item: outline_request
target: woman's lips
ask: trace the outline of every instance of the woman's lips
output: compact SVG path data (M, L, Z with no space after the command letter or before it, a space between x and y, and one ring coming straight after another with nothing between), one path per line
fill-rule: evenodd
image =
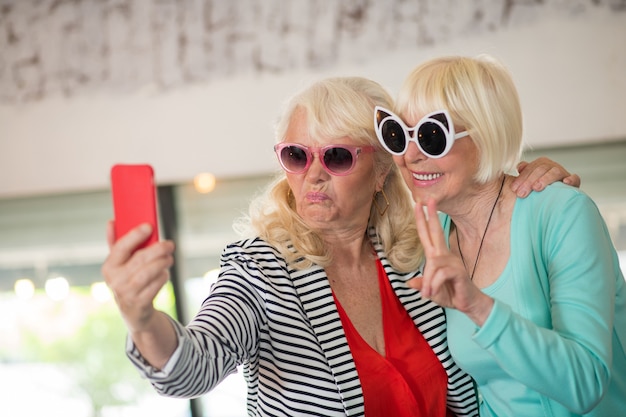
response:
M324 201L328 199L328 197L325 193L319 192L308 192L306 195L307 200L311 202L320 202Z

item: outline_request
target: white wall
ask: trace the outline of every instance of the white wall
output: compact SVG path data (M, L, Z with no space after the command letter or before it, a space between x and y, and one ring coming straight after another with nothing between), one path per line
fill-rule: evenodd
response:
M211 171L219 177L234 177L268 172L278 168L272 150L272 123L279 113L282 102L297 89L311 81L327 75L362 75L379 81L395 94L403 78L414 65L430 57L443 54L471 55L486 52L498 57L510 68L519 87L525 113L526 140L535 147L624 139L626 135L626 12L600 8L590 8L581 13L554 14L550 13L491 31L473 34L469 31L441 42L417 47L404 46L388 52L374 49L373 57L364 52L319 70L300 68L278 74L249 72L200 83L188 84L164 91L149 86L129 94L112 94L99 89L68 97L49 95L39 100L0 104L0 198L5 197L103 188L107 186L109 166L117 162L148 162L155 166L158 182L165 183L189 181L198 172ZM363 48L376 40L376 36L360 39Z

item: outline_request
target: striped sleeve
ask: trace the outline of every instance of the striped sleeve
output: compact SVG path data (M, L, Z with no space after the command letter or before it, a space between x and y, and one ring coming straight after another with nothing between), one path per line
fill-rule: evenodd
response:
M329 344L333 346L330 355L346 363L333 369L304 308L295 282L290 275L292 271L273 248L261 240L255 239L229 245L222 254L220 276L195 318L186 327L175 323L181 341L179 358L168 373L150 372L138 357L132 360L141 369L157 391L163 395L188 398L198 396L208 392L242 363L248 390L247 400L248 414L254 416L334 416L360 415L344 409L346 403L362 409L362 395L354 367L344 354L349 348L333 336L341 331L340 324L323 323L326 309L333 309L322 301L316 313ZM358 387L343 398L333 372L349 375L352 367L352 385ZM312 300L320 296L320 288L313 288L310 296ZM310 276L321 280L318 269Z

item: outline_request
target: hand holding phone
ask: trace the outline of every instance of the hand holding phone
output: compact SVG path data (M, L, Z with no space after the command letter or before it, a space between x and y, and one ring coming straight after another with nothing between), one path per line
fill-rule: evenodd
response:
M158 241L158 221L157 212L156 189L154 182L154 173L152 167L146 164L115 164L111 170L111 184L114 214L114 223L115 239L119 239L129 231L141 224L148 223L152 225L152 233L146 241L137 248L140 249Z

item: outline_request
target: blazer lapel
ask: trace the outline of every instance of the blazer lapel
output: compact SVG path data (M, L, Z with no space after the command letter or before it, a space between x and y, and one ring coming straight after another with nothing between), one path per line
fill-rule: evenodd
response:
M339 391L347 415L364 415L363 394L352 356L341 323L326 274L323 268L315 265L310 268L302 270L289 270L296 291L302 303L303 309L325 355Z

